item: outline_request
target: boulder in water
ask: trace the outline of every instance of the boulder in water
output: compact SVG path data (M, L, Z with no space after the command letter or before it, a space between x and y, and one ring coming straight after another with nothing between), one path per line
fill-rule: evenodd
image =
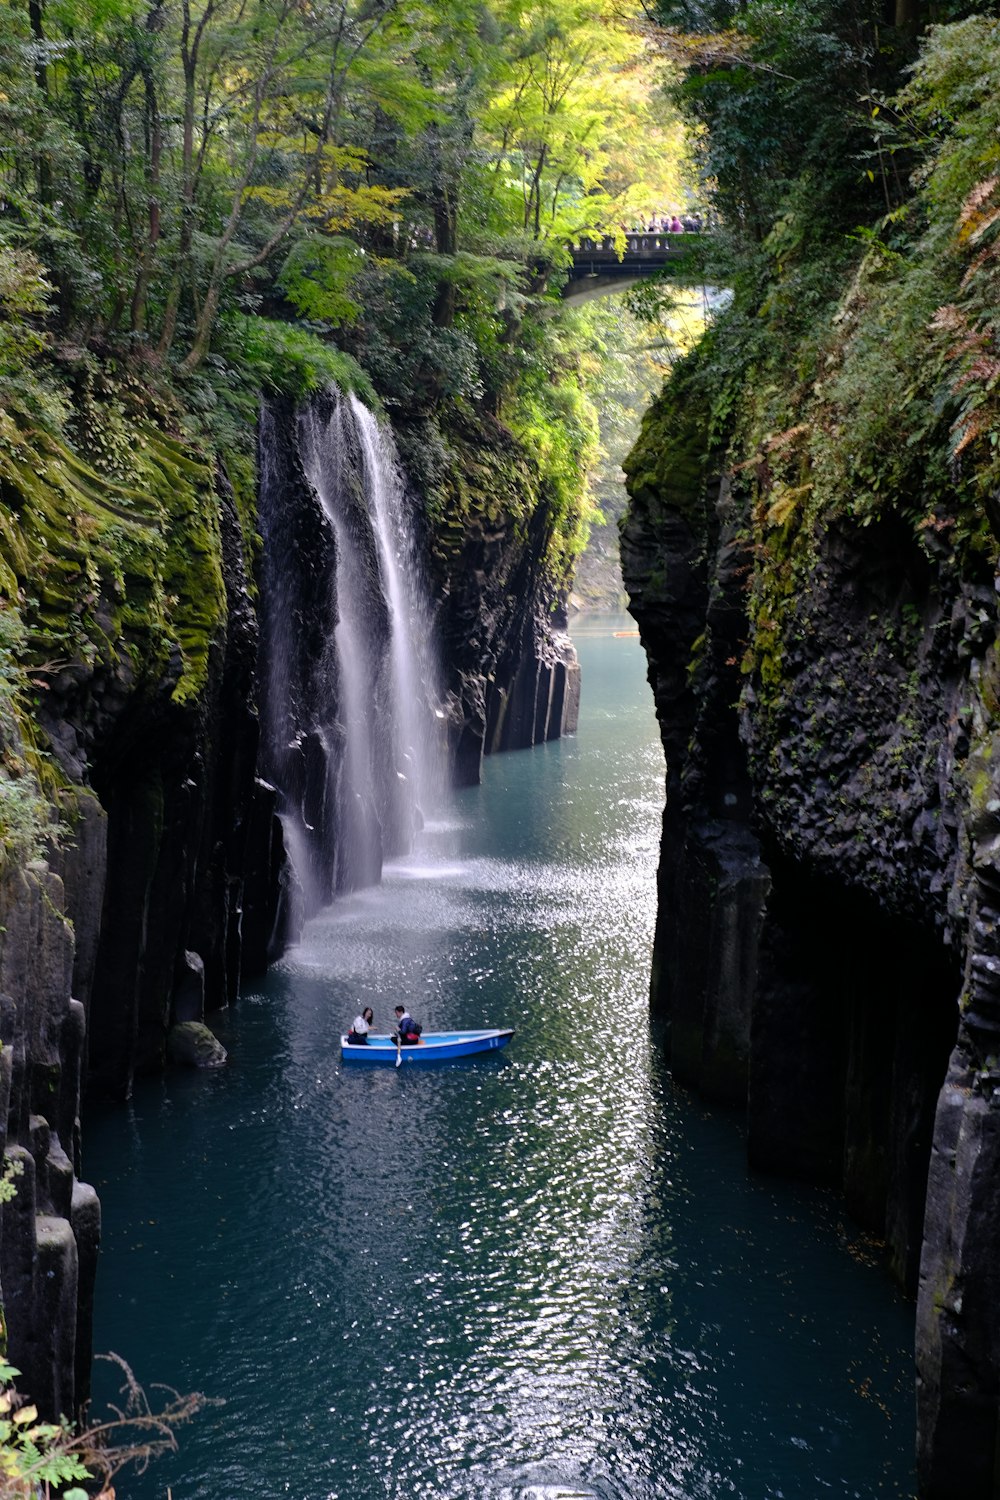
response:
M208 1027L201 1022L186 1021L174 1025L169 1032L167 1042L167 1054L170 1061L176 1065L198 1068L217 1068L226 1064L228 1057L226 1050Z

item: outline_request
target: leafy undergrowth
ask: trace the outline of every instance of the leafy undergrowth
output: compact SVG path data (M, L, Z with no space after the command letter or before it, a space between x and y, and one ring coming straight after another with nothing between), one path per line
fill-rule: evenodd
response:
M114 1477L129 1468L142 1472L155 1457L178 1450L176 1430L211 1402L199 1394L184 1396L171 1392L165 1404L155 1411L128 1366L118 1355L103 1356L118 1366L123 1376L122 1405L112 1407L109 1417L75 1432L66 1421L40 1422L37 1407L20 1395L15 1384L20 1371L0 1358L0 1494L7 1500L115 1500Z

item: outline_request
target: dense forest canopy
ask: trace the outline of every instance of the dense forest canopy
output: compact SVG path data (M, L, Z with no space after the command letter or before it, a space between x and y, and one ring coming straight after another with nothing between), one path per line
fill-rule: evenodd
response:
M365 342L356 329L364 309L376 326L423 312L426 373L468 363L475 342L481 368L466 378L497 391L524 297L544 288L581 232L616 228L637 211L678 196L679 127L657 88L644 38L604 0L546 0L540 4L463 5L242 0L12 4L0 8L3 299L9 321L5 364L37 347L32 319L50 305L62 330L141 346L154 360L176 357L183 372L200 366L216 338L223 347L240 315L299 321L323 335L354 328L341 342Z
M224 468L253 549L254 434L261 393L299 399L332 383L356 391L411 433L406 453L442 550L457 543L470 507L501 504L465 480L475 447L512 441L524 460L502 503L515 525L541 506L553 597L566 587L596 508L586 477L601 448L595 399L612 353L594 312L568 310L559 300L573 244L583 234L620 233L637 218L692 201L682 119L663 87L664 63L641 17L606 0L499 0L495 5L353 0L0 0L0 593L10 684L3 701L7 859L30 855L47 820L38 785L61 779L34 728L39 695L67 664L118 660L120 634L139 631L129 670L153 686L178 648L183 667L174 698L194 703L207 670L206 605L221 589L212 542L165 520L163 505L193 514L204 475Z

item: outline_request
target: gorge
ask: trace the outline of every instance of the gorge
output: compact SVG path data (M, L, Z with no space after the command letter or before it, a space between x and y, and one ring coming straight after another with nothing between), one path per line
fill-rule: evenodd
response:
M749 1168L836 1190L916 1308L917 1486L922 1500L1000 1496L1000 1329L997 1325L1000 877L998 575L1000 470L998 24L988 4L795 6L661 0L633 16L606 0L470 7L442 0L269 7L260 0L82 0L80 7L0 5L0 1275L3 1351L44 1416L81 1417L89 1400L102 1208L86 1167L86 1114L119 1120L152 1078L221 1079L241 994L269 995L304 940L398 873L433 828L442 788L476 789L496 753L532 748L549 767L579 719L580 673L567 625L577 560L618 476L593 477L631 418L619 368L636 344L668 370L629 458L621 559L662 734L667 783L647 1041L670 1059L636 1082L644 1129L657 1115L648 1088L687 1090L744 1120ZM631 288L620 328L564 298L581 245L624 246L627 227L675 203L695 206L711 232L664 261L698 287L705 320L684 320L667 277ZM540 990L596 915L588 904L530 951ZM548 1105L572 1141L588 1088ZM670 1286L669 1233L641 1211ZM662 1332L652 1293L634 1343ZM480 908L476 885L455 908L472 931ZM537 1473L523 1484L591 1483L587 1475ZM602 1230L622 1250L612 1204ZM568 1188L565 1220L585 1238Z
M380 886L347 894L307 923L300 941L216 1021L232 1066L138 1080L129 1104L88 1113L86 1158L102 1199L104 1236L95 1315L106 1345L127 1357L137 1376L222 1399L178 1433L179 1450L128 1481L129 1500L206 1500L221 1493L405 1500L552 1500L567 1493L611 1500L787 1493L908 1494L912 1477L912 1311L832 1192L745 1173L741 1123L671 1081L646 995L663 784L661 753L642 649L626 617L585 615L570 625L585 681L578 734L487 761L480 787L459 789L432 812L411 854L389 862ZM503 1055L452 1065L360 1070L339 1063L339 1025L364 1002L382 1029L398 998L430 1027L503 1019L517 1030ZM98 1360L94 1393L116 1393L118 1370Z

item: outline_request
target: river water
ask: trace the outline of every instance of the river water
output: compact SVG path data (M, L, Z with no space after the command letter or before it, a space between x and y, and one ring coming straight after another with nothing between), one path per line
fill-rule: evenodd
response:
M382 887L346 897L308 925L303 943L242 997L218 1028L232 1057L226 1070L143 1083L130 1106L87 1120L85 1166L105 1209L95 1345L124 1356L141 1379L221 1399L180 1433L180 1451L118 1485L127 1500L423 1500L544 1500L590 1494L602 1500L813 1500L820 1496L912 1495L912 1313L833 1196L746 1174L741 1123L672 1085L647 1013L647 984L664 768L641 652L625 621L585 621L575 633L585 679L579 735L487 762L483 786L463 792L428 826L414 855L388 867ZM384 1030L400 997L428 1028L516 1026L508 1052L426 1069L342 1069L337 1034L367 1002ZM99 1395L115 1389L106 1367L98 1367Z

